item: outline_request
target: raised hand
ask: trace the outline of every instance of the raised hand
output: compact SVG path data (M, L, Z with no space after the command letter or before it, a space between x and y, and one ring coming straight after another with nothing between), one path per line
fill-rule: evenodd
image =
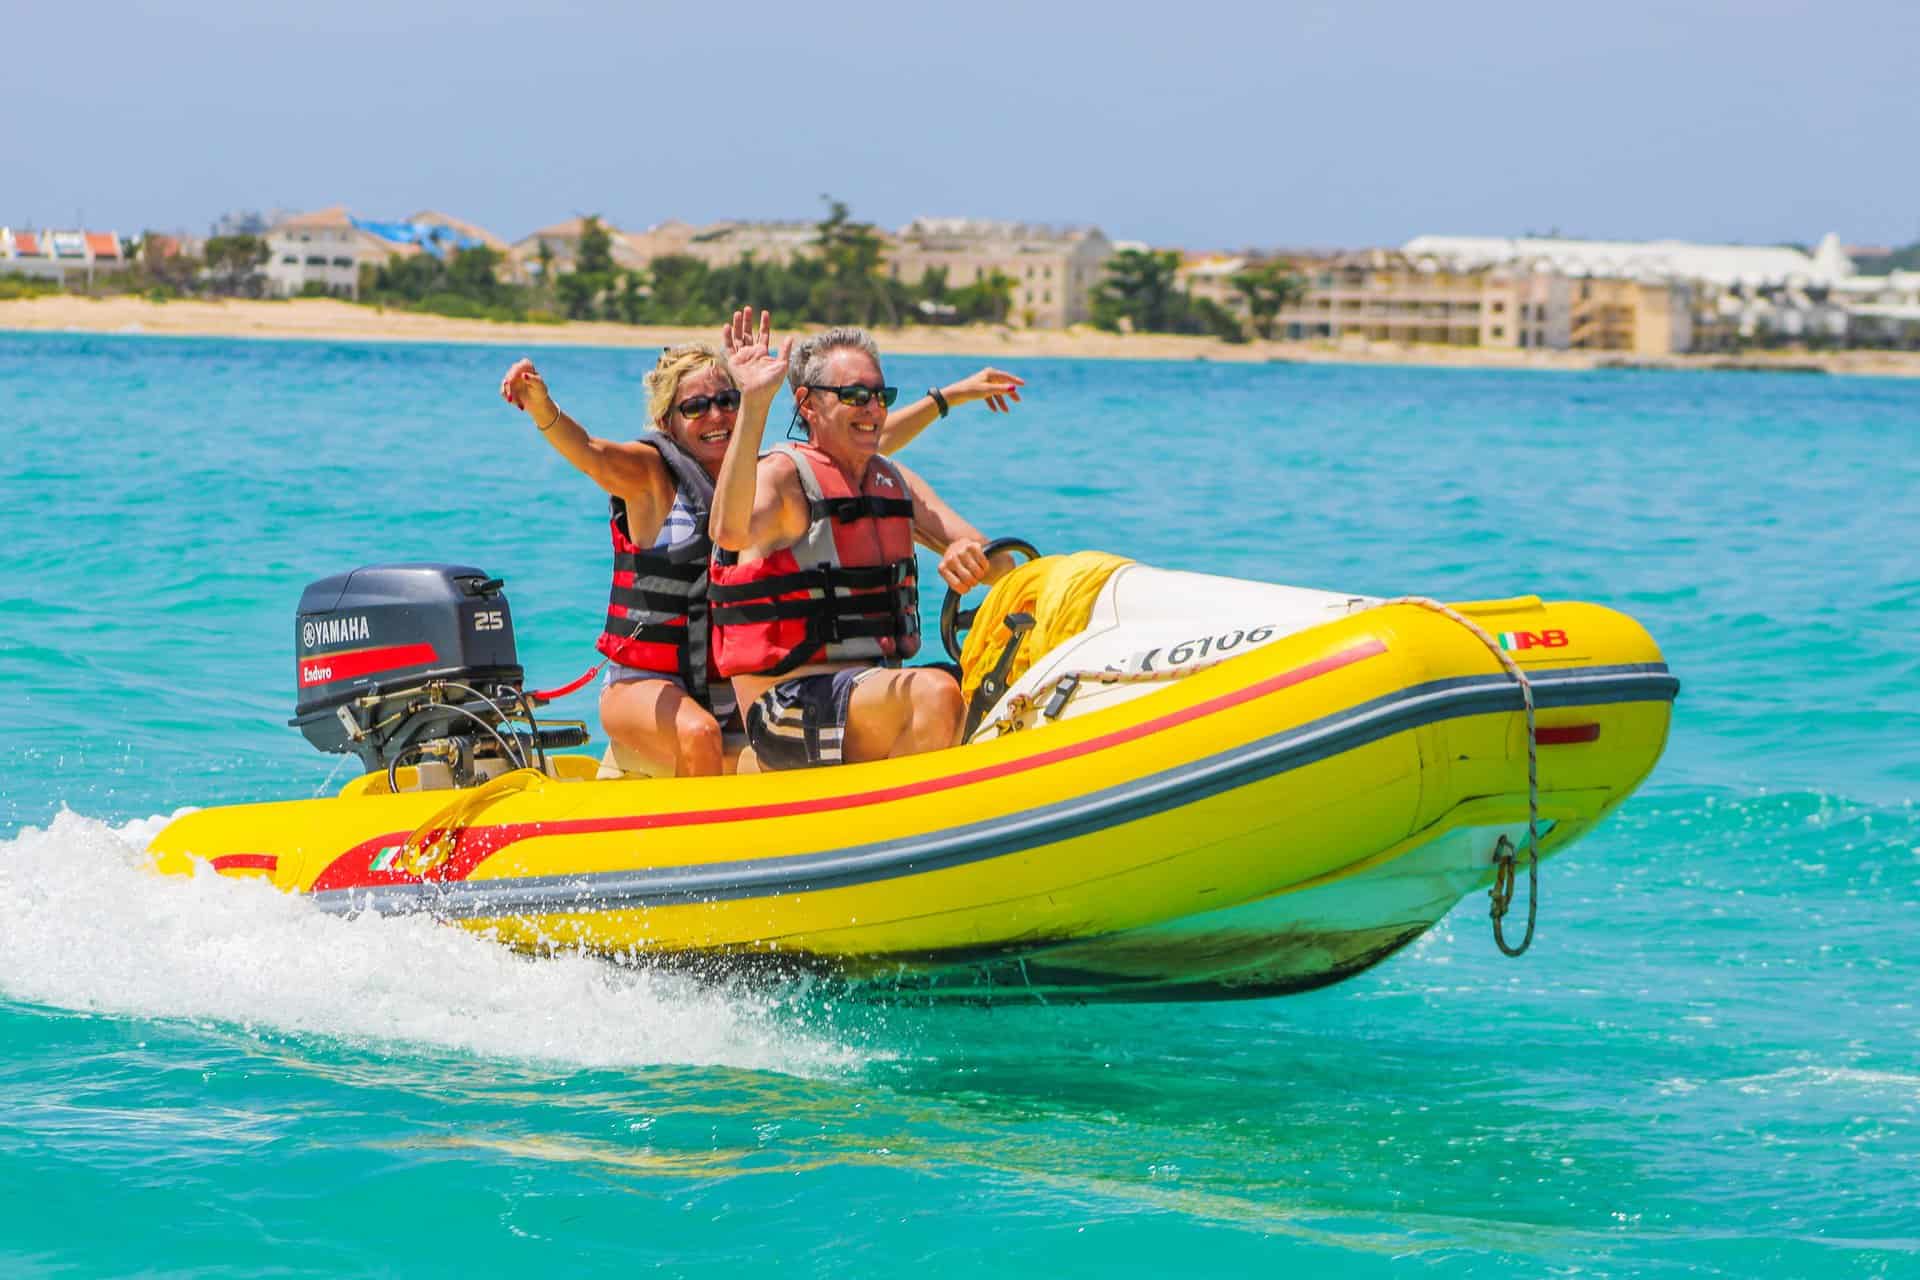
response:
M1021 400L1020 389L1026 384L1023 378L989 366L946 389L944 393L951 404L961 404L984 399L992 412L1010 413L1012 403Z
M503 399L513 406L529 413L536 422L551 421L558 411L542 377L530 359L521 359L510 368L502 380L500 391Z
M772 344L770 313L760 313L757 331L754 324L754 308L747 307L736 311L722 333L722 345L737 387L745 400L764 405L770 403L787 374L794 340L791 336L776 352Z

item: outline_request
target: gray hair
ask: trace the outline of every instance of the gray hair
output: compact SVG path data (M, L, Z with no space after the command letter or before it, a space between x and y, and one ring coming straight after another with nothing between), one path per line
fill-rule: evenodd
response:
M855 326L839 326L802 339L795 344L790 363L789 382L796 395L803 386L819 383L824 376L828 357L832 351L847 348L861 349L878 364L880 356L878 348L870 334L862 328Z

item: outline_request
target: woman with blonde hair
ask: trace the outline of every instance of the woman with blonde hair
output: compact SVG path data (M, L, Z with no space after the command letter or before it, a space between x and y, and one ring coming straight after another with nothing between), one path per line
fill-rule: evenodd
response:
M602 725L623 767L654 776L717 775L738 751L740 721L730 685L713 667L707 617L708 524L714 481L732 436L741 395L719 347L698 342L666 348L645 381L651 430L632 442L594 437L558 407L531 359L511 366L501 383L502 398L527 413L550 445L609 495L609 530L615 556L609 605L597 647L607 660L599 708ZM988 368L890 413L883 434L884 446L897 451L952 405L985 399L994 412L1008 412L1024 383L1016 376Z

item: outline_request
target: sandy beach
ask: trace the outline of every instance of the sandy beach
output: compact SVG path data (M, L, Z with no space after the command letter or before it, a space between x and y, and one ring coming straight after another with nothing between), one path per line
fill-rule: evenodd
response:
M918 326L881 332L884 348L901 353L967 356L1002 362L1035 357L1405 364L1423 366L1579 370L1627 363L1637 367L1685 369L1738 368L1817 371L1867 375L1920 377L1920 352L1746 352L1737 357L1707 354L1640 358L1615 352L1490 350L1479 348L1378 343L1224 342L1215 338L1107 333L1084 326L1062 331L986 326L942 328ZM486 343L509 348L560 345L643 347L714 336L715 327L669 328L583 322L556 324L505 324L367 307L330 299L150 301L144 297L57 295L0 302L0 330L319 340Z

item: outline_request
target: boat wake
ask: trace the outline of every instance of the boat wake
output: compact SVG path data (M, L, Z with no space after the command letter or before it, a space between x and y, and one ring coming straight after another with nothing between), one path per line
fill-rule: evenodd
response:
M143 849L170 817L156 817L116 827L64 811L45 829L30 828L0 843L0 901L7 904L6 928L0 931L0 1000L92 1014L215 1023L337 1039L379 1050L430 1049L587 1068L659 1065L722 1066L806 1076L843 1074L876 1056L823 1024L831 1014L802 992L749 988L566 955L532 962L480 937L421 918L331 917L262 883L235 881L207 872L191 878L158 876L146 870Z

